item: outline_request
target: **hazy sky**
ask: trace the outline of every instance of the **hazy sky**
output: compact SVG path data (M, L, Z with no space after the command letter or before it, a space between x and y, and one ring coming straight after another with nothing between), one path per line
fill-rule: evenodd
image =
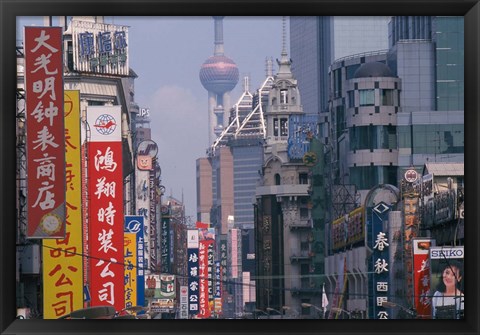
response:
M199 78L200 67L207 58L213 55L214 47L214 22L212 17L105 17L105 23L110 23L129 26L129 64L138 76L135 82L135 100L141 108L149 108L151 116L152 139L158 144L159 150L158 156L162 172L162 183L166 188L166 193L180 199L183 191L186 213L196 220L196 196L195 159L204 157L208 144L208 126L207 122L208 94L201 84ZM242 78L247 75L250 77L250 92L254 92L264 80L266 71L265 58L281 58L283 25L281 17L226 17L223 21L224 45L225 55L235 61L239 69L240 79L231 96L232 105L237 101L243 91ZM43 19L20 19L16 30L22 32L21 27L26 24L42 24ZM274 73L278 70L274 60Z

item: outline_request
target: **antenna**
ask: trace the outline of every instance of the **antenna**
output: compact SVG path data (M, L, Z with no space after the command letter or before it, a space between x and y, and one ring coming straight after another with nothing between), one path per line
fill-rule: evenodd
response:
M266 77L270 77L273 76L273 59L271 56L270 58L266 57L265 59L266 67Z
M286 49L286 16L283 16L282 19L282 55L287 54Z
M249 92L249 79L248 75L244 77L244 92Z

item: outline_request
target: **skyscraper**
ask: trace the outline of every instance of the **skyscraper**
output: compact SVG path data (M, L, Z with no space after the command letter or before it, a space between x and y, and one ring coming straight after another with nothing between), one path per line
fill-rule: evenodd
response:
M224 115L224 111L230 109L230 93L236 85L239 79L239 71L234 61L224 55L223 32L223 16L214 16L214 55L208 58L201 67L199 76L202 84L207 91L209 96L208 105L209 135L209 144L212 144L215 139L220 135L226 125Z
M355 54L371 51L383 50L388 48L388 22L391 17L383 16L374 17L308 16L291 16L290 21L290 51L293 62L292 71L297 79L302 96L303 109L306 114L317 114L326 110L328 103L328 68L336 59Z

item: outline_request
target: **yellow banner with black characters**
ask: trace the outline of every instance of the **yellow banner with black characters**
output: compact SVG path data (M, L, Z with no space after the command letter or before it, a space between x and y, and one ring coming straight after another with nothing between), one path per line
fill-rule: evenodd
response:
M124 233L124 256L125 270L124 274L125 282L125 308L129 308L138 305L137 300L137 238L136 233ZM140 304L143 305L143 302Z
M66 155L65 171L66 177L66 233L64 238L52 239L43 239L43 281L44 319L56 319L75 310L83 308L83 281L82 214L80 146L80 90L64 90L65 137Z

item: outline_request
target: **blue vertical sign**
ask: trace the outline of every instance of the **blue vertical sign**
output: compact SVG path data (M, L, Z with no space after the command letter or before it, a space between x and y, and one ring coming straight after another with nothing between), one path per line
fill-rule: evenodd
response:
M384 202L380 202L379 204L372 208L371 214L372 226L371 224L372 233L369 245L373 250L372 262L373 266L373 279L372 284L373 300L371 306L373 306L373 319L389 319L388 311L387 308L382 306L383 302L388 302L389 290L389 275L390 271L389 250L390 242L388 239L388 228L386 224L391 207Z
M144 293L145 289L144 270L144 216L125 216L125 224L124 231L127 232L136 234L137 256L137 305L141 306L145 306L145 298Z

